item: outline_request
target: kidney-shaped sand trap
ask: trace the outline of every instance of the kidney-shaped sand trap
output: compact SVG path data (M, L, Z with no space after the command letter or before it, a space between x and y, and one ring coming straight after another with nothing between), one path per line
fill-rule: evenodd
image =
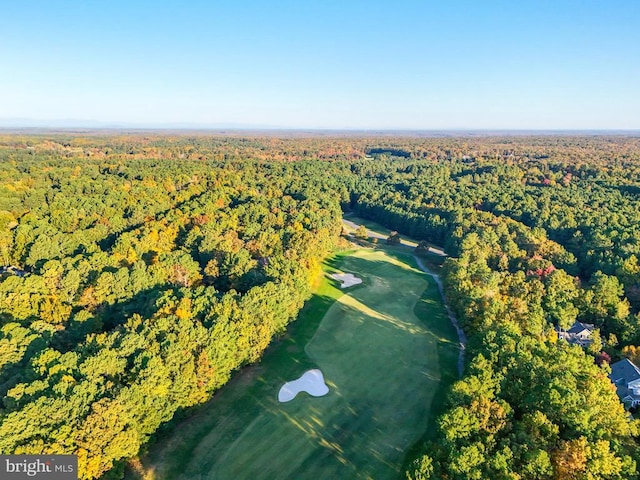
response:
M341 288L345 288L362 283L362 279L359 278L350 273L344 274L332 274L331 277L332 278L342 282Z
M304 391L310 395L315 397L324 396L329 392L329 388L325 383L322 372L318 369L314 369L306 372L298 379L284 384L281 388L278 394L278 400L281 402L287 402L293 400L299 392Z

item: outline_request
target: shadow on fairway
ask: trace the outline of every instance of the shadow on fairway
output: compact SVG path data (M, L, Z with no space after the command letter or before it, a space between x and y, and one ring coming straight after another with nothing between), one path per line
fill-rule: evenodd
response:
M440 379L429 414L428 427L420 440L410 448L405 456L404 463L406 469L410 463L418 454L423 454L426 449L426 445L436 437L438 427L437 418L445 412L446 399L451 387L458 379L457 364L460 346L456 333L449 320L442 304L433 299L440 293L432 280L414 308L415 315L427 325L430 334L436 341L441 368L440 373ZM434 318L434 312L438 313Z
M402 456L420 436L427 423L423 413L420 429L411 426L405 435L409 442L387 443L385 436L391 436L394 425L403 425L404 404L425 389L415 382L408 389L395 377L389 378L384 368L369 381L366 367L383 359L401 375L405 369L424 363L410 378L424 379L428 385L438 385L434 407L442 401L439 394L451 377L448 366L440 372L429 370L429 363L420 358L424 349L415 346L436 344L427 354L437 356L433 364L451 362L455 379L455 332L446 332L446 326L450 326L433 280L418 269L411 255L370 250L351 254L345 253L327 260L324 266L325 275L319 287L284 333L269 346L259 364L243 368L205 404L185 411L163 427L140 460L138 469L148 473L153 480L205 478L269 478L276 463L289 462L288 478L322 478L393 478L392 472L402 473ZM331 392L325 397L312 398L303 392L292 402L281 404L276 398L281 385L312 368L322 369ZM307 351L328 311L332 309L337 328L326 329L320 342L316 342L314 352L330 359L326 365L317 365ZM354 274L363 280L362 284L340 289L340 283L326 276L336 270ZM351 360L361 373L357 384L346 383L354 368L348 367ZM430 411L429 402L412 407L412 413ZM286 436L297 430L302 434L299 445ZM128 469L126 478L146 478ZM351 324L342 328L340 322L343 317ZM394 261L378 260L383 253ZM351 298L335 303L345 293ZM398 406L389 410L389 404Z

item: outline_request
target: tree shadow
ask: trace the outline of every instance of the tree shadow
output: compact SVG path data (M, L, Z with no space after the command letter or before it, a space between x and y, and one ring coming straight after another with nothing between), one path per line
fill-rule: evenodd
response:
M127 226L121 230L109 234L99 241L97 242L99 246L103 251L107 251L114 246L119 236L125 233L131 232L145 225L147 221L144 220ZM154 220L160 220L169 213L189 204L191 202L208 192L206 189L204 192L195 194L180 202L178 202L169 208L156 213L154 216Z
M17 384L23 381L32 379L25 375L25 366L35 355L46 348L50 343L54 335L49 331L42 331L38 332L29 328L29 324L25 324L25 320L17 319L11 315L4 313L2 316L2 323L3 327L13 323L17 324L21 328L29 329L33 334L37 334L36 338L31 339L22 356L19 360L5 363L0 369L0 398L4 399L8 391ZM0 331L0 341L5 339L9 342L11 334L6 334ZM37 320L35 317L31 320Z
M238 429L244 429L259 412L261 408L269 408L269 404L276 402L277 392L280 386L286 382L294 379L307 370L319 367L307 355L304 348L314 335L325 314L337 299L328 295L314 294L305 304L294 321L289 323L285 332L272 340L257 364L244 365L231 373L231 377L227 383L218 389L210 399L203 403L190 407L182 407L176 410L171 420L161 425L150 437L149 441L141 447L140 464L144 470L154 462L147 455L156 451L162 451L165 445L171 447L172 459L167 478L171 478L171 474L176 474L191 460L193 451L202 439L226 420L218 413L225 407L234 406L234 419L225 423L225 428L231 428L231 423L238 424ZM131 465L126 465L126 478L141 478ZM180 431L180 442L176 445L175 440Z
M614 188L617 188L621 193L625 193L633 196L640 195L640 186L630 185L626 185L622 186L618 186Z
M29 367L31 362L39 353L48 348L56 350L62 354L81 348L86 348L86 340L89 335L111 331L126 322L129 317L135 313L140 314L143 318L150 317L155 310L157 300L167 291L174 287L167 284L162 284L143 291L124 301L111 304L102 304L95 310L94 315L87 318L78 318L77 311L72 314L64 328L53 333L49 331L41 331L39 336L31 341L18 361L6 363L0 370L0 397L5 397L8 391L20 383L36 381L40 376ZM4 313L3 325L14 322L25 328L36 331L30 328L30 323L38 319L33 317L26 321L16 319ZM0 341L4 336L0 332Z
M277 392L282 384L295 378L305 371L319 366L306 354L305 348L315 335L327 312L341 295L367 288L369 280L381 269L389 270L389 261L343 255L339 255L325 260L326 271L337 270L351 273L363 279L363 284L341 289L338 281L328 278L324 281L331 287L311 296L299 313L296 320L289 323L284 333L274 340L265 351L258 365L246 365L235 372L227 384L220 388L210 400L198 406L178 409L170 421L162 425L142 449L140 463L142 472L156 465L163 478L174 478L186 471L206 438L214 432L219 438L216 442L231 444L257 416L262 415L265 410L272 413L282 411L277 402ZM356 413L353 426L328 426L326 432L321 428L317 435L330 444L341 444L345 436L360 434L353 430L359 421L367 424L374 421L365 409ZM410 267L392 270L393 276L413 274L424 276L414 265L410 250L388 253L391 257L409 263ZM202 473L213 467L216 458L210 458L202 466ZM142 478L131 467L127 467L127 478ZM336 454L331 448L321 449L322 454L330 456ZM385 321L378 326L395 327ZM443 322L448 326L448 320L444 317ZM452 367L455 372L455 359Z
M422 437L408 449L403 462L403 470L408 470L412 461L430 450L427 445L437 437L438 428L438 419L446 410L446 401L454 383L459 379L457 366L460 346L454 329L444 311L440 322L428 322L428 331L435 337L441 369L440 381L434 395L428 417L428 425ZM425 324L426 304L422 302L429 300L430 292L427 288L414 308L415 313Z

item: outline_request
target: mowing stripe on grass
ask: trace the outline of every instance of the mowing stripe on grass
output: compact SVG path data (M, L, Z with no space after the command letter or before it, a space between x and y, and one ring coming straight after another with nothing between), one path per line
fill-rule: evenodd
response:
M406 452L422 437L430 424L432 403L441 404L441 381L444 375L448 383L452 377L449 366L441 366L441 361L456 357L455 333L448 322L436 288L430 278L418 270L411 257L370 250L358 251L331 259L324 264L327 271L351 272L363 279L363 284L348 288L342 297L336 283L327 278L291 329L288 336L269 350L260 364L244 371L226 386L194 417L175 426L170 436L166 434L140 463L148 479L319 479L330 478L395 479L401 476ZM320 369L329 388L327 396L313 397L303 392L287 403L277 402L280 386L313 368ZM317 310L309 309L309 305L318 307L322 314L321 322Z

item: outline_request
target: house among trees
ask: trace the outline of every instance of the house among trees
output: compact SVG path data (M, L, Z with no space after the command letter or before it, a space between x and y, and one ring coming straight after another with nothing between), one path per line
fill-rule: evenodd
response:
M611 365L611 373L609 377L614 384L618 395L621 401L630 407L635 407L640 404L640 368L633 363L628 359L624 359Z
M17 276L22 278L26 276L28 272L25 271L15 266L4 266L0 267L0 274L8 274Z
M589 346L593 341L592 335L595 327L593 324L589 324L576 321L567 331L560 328L556 329L559 338L564 340L571 344L583 347Z

